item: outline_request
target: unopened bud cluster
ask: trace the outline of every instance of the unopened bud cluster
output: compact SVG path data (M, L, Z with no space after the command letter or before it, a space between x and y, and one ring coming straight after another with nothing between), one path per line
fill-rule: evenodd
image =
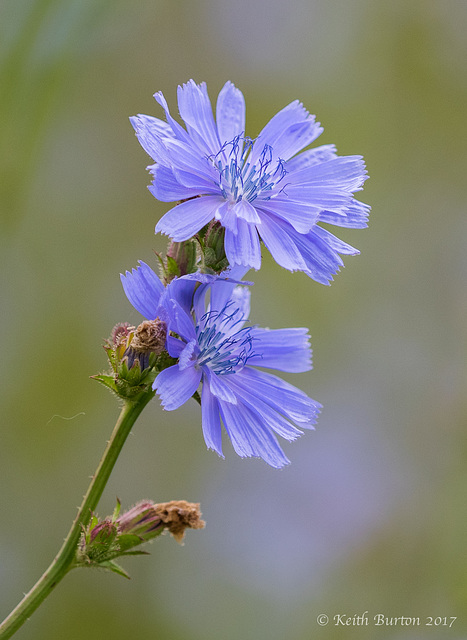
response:
M171 364L172 360L165 350L167 332L166 325L159 317L154 320L143 321L137 328L126 323L122 323L115 326L110 337L104 345L112 370L110 374L100 374L92 377L109 388L122 398L132 398L143 392L150 391L152 383L160 370Z

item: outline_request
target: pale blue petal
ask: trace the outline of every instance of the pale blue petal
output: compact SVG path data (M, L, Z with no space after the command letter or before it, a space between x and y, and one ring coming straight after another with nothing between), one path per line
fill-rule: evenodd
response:
M369 206L356 200L353 200L351 205L342 211L337 212L333 212L325 210L320 212L320 221L343 227L354 228L363 228L367 227L370 208Z
M262 240L271 253L275 261L281 266L291 271L302 270L306 269L306 263L302 257L300 252L297 248L295 243L288 233L292 227L284 222L274 220L272 216L266 216L262 215L262 223L259 229Z
M350 206L352 199L352 194L337 185L330 186L326 185L322 186L318 185L302 184L288 184L286 188L287 195L293 200L307 202L321 209L328 209L334 211L340 211Z
M187 131L192 134L194 132L198 133L199 138L204 144L207 151L212 154L216 154L219 150L221 146L217 132L217 128L215 124L211 105L205 83L198 85L192 80L182 86L179 86L177 91L178 99L179 112L187 127Z
M251 411L257 415L258 422L263 423L269 428L288 441L292 441L298 438L303 432L295 426L278 411L270 405L268 397L259 397L255 389L240 384L241 372L232 379L232 386L238 396L239 400L247 406Z
M307 120L303 122L294 123L278 136L273 145L274 157L277 159L288 160L297 153L310 144L324 131L320 124L314 121L314 116L308 116Z
M360 252L356 249L350 245L344 242L325 229L317 226L313 230L313 235L315 239L318 238L328 247L333 251L340 254L349 255L358 255Z
M288 161L285 166L288 173L300 170L322 162L326 162L331 159L337 156L335 144L328 144L304 151Z
M217 209L215 216L218 221L220 221L221 225L235 235L237 235L238 231L238 217L235 212L234 206L229 202L225 202Z
M301 428L313 428L321 408L321 404L308 397L304 392L274 375L251 368L247 366L237 375L235 384L237 388L241 387L248 392L254 389L255 393L273 408L292 421L299 424Z
M237 403L237 399L229 384L229 380L232 376L227 375L225 376L217 375L211 372L208 367L205 367L205 373L211 393L219 400L236 405Z
M243 134L245 130L245 102L242 92L238 89L229 80L221 90L218 97L216 111L217 128L221 144L232 141L234 138Z
M184 339L187 343L196 339L195 328L190 314L186 310L182 308L176 300L172 299L168 300L164 300L164 306L167 310L169 316L168 325L168 330L175 332Z
M248 320L250 312L250 305L251 291L247 287L241 286L236 286L232 293L231 299L235 308L236 308L240 311L240 315L244 321Z
M287 158L281 155L281 146L276 145L277 139L287 130L295 125L308 121L314 123L314 116L310 116L308 112L298 100L296 100L288 105L276 114L261 131L256 140L252 151L251 162L253 165L262 154L265 145L269 145L274 151L274 156L287 160ZM316 133L315 138L320 134L321 130L318 124L314 124L316 128ZM283 138L282 144L286 149L286 138Z
M165 98L161 92L157 92L153 96L156 100L162 107L164 109L167 121L170 126L172 130L173 135L179 140L183 141L189 145L192 144L189 134L183 128L171 115Z
M196 355L199 351L196 339L193 339L188 343L180 354L179 359L178 366L182 371L188 367L192 367L196 359Z
M154 161L165 164L169 163L168 153L163 143L164 139L173 137L172 131L169 125L155 117L139 114L138 116L130 117L130 121L135 131L137 137L141 145L146 152Z
M256 206L258 210L273 214L281 218L286 221L291 225L300 233L307 233L315 225L319 218L322 208L310 202L299 202L282 197L278 197L267 200L258 199ZM265 220L262 216L261 221Z
M233 213L239 218L250 224L260 224L261 221L256 210L247 200L242 199L233 206Z
M214 177L207 173L203 177L198 173L194 173L191 171L186 171L179 169L174 169L174 176L179 183L189 189L195 189L207 195L212 194L212 195L219 194L219 185L215 182Z
M215 171L212 165L206 158L206 154L195 146L191 140L189 143L175 139L166 139L165 144L170 160L170 164L174 171L179 170L193 176L198 176L201 180L203 184L212 182L213 190L215 187L215 181L218 176Z
M261 238L276 262L282 267L291 271L303 270L306 269L306 263L292 238L290 236L288 232L292 227L286 223L278 220L274 220L272 216L266 217L262 216L263 220L260 229Z
M342 190L353 192L360 189L367 178L365 164L361 156L343 156L341 157L336 157L328 161L313 165L287 174L287 193L290 194L289 184L291 184L303 187L318 187Z
M258 234L255 226L247 223L241 219L238 219L238 233L235 235L226 228L224 244L226 255L228 260L231 265L241 265L256 269L259 269L261 265L261 255L260 244Z
M185 348L186 347L186 343L179 339L169 335L167 337L166 344L167 350L170 356L174 358L178 358Z
M248 359L248 365L270 368L288 372L304 372L312 369L311 352L308 332L307 328L290 328L273 330L254 327L251 331L255 355Z
M140 261L140 266L130 272L126 271L126 275L120 274L121 280L126 296L135 309L147 319L154 319L158 316L161 297L164 291L164 286L151 268L145 263Z
M168 298L175 300L188 315L190 314L193 301L193 296L196 285L196 280L186 276L174 278L167 287L167 294ZM197 274L189 274L192 275L199 275Z
M161 399L161 403L165 409L171 411L177 409L193 396L198 387L201 380L201 370L192 366L180 371L179 365L174 365L160 372L154 382L153 387L157 392Z
M343 262L330 239L332 238L337 242L336 238L317 225L307 234L298 234L295 230L291 229L289 231L305 261L307 266L306 274L313 279L323 284L330 284L333 275L337 273L343 264ZM349 252L355 253L356 250L347 245Z
M258 421L257 415L245 406L240 407L219 401L222 418L227 432L232 442L232 444L237 454L242 457L259 457L275 468L280 468L290 463L280 447L275 437L268 428Z
M203 383L201 397L202 419L202 426L204 439L207 447L214 450L222 457L224 457L222 450L222 438L221 425L218 401L211 393L208 384Z
M167 212L156 225L156 233L160 232L170 237L177 242L183 241L189 239L214 218L215 211L223 202L221 198L217 196L202 196L202 197L191 199L176 206Z
M148 188L155 198L163 202L168 202L192 198L206 193L206 188L204 183L198 185L198 187L188 187L180 183L177 176L172 169L157 164L149 168L153 176L153 183ZM203 181L195 176L193 182L197 179L201 182Z

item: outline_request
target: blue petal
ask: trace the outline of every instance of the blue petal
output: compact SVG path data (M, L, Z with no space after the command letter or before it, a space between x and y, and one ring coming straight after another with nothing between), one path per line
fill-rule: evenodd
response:
M194 278L183 276L184 277L175 278L169 283L166 290L167 292L167 297L177 302L188 316L191 312L193 300L193 296L196 285L196 281ZM194 275L198 274L189 274Z
M296 100L288 105L276 114L261 131L255 142L252 152L251 163L254 164L261 155L265 145L269 145L273 150L274 156L287 160L288 158L281 154L282 150L287 151L287 136L283 136L281 144L276 144L283 133L289 130L291 136L294 137L293 129L294 125L309 121L314 129L314 137L309 135L310 142L319 136L322 131L321 127L314 120L314 116L310 116L308 112L298 100ZM310 143L307 142L299 147L297 151Z
M172 130L173 135L179 140L183 141L189 144L192 142L189 135L177 121L173 119L168 108L168 106L164 96L163 96L162 92L158 92L153 95L156 100L162 107L164 109L167 121Z
M241 388L248 392L252 390L270 406L295 423L299 424L301 428L312 428L321 409L321 404L308 397L304 392L274 375L251 368L247 366L240 373L236 374L235 383L237 390Z
M172 169L156 164L150 168L153 178L153 184L148 187L153 196L160 201L167 202L191 198L205 193L206 189L205 185L201 184L197 187L188 187L180 183L177 176Z
M201 398L202 418L202 426L205 442L208 448L212 449L218 453L221 457L224 457L222 450L222 436L218 400L210 393L209 385L203 383Z
M220 192L219 188L215 185L218 177L212 164L207 160L205 152L197 148L190 139L189 143L175 139L166 139L165 143L170 161L170 165L174 170L179 170L188 174L198 176L201 180L202 184L212 183L212 188Z
M270 216L266 216L262 215L262 223L259 229L261 237L276 262L281 266L292 271L299 270L303 270L307 268L305 262L296 246L296 244L287 232L292 227L281 221L275 220Z
M310 166L287 174L287 193L290 193L289 184L298 185L302 187L310 187L335 188L349 192L353 192L360 189L367 177L365 165L361 156L343 156L332 158L331 160Z
M281 218L290 224L300 233L307 233L315 225L319 218L322 208L309 202L298 202L288 198L279 197L268 200L258 199L256 207L259 211L265 211Z
M199 351L196 339L194 339L188 342L182 352L180 353L178 365L182 371L188 367L194 366L193 365L196 353Z
M235 235L237 235L238 231L238 217L236 214L234 206L231 203L226 201L217 210L215 215L216 219L220 221L221 225Z
M268 428L259 421L257 415L244 405L240 407L219 401L220 409L225 428L232 442L232 444L237 454L242 457L259 457L275 468L280 468L290 463L280 447L275 437Z
M239 384L241 376L241 372L232 379L232 386L239 398L251 411L257 415L258 422L263 422L269 428L288 441L292 441L298 438L303 432L286 419L275 407L271 407L268 397L259 397L255 389L249 388L245 385Z
M365 228L368 223L368 218L370 210L369 206L356 200L353 200L351 205L343 211L333 212L325 210L320 213L320 221L343 227L356 228Z
M161 297L164 291L164 287L157 276L148 265L141 261L140 266L130 272L126 271L126 275L120 274L121 280L126 296L135 309L147 319L154 319L158 317Z
M315 184L294 184L292 183L287 185L286 190L288 196L293 200L306 202L321 209L328 209L334 211L340 211L346 208L351 204L352 198L352 194L338 185L326 185L322 186Z
M232 404L237 404L237 398L229 385L227 379L231 376L220 376L213 373L206 367L205 372L211 393L219 400Z
M219 196L203 196L202 197L191 199L176 206L167 212L156 225L156 233L160 232L167 235L177 242L183 241L189 239L214 218L215 211L223 201Z
M196 339L196 334L194 324L191 315L179 305L177 301L173 299L164 299L164 306L167 310L168 314L168 330L174 332L183 338L187 343Z
M331 144L323 145L303 152L288 161L285 166L288 173L306 168L322 162L325 162L337 156L335 145Z
M291 328L274 330L258 328L251 328L251 334L255 355L248 360L248 365L270 368L288 372L304 372L312 369L311 354L308 331L306 328Z
M186 347L186 343L179 339L169 335L167 337L166 344L167 350L170 356L174 358L178 358L185 348Z
M242 199L233 206L233 213L239 218L250 224L258 224L261 222L256 209L246 200Z
M343 262L338 253L351 255L355 255L359 253L355 248L341 241L326 230L317 225L307 234L299 234L292 228L288 229L288 233L293 239L306 263L307 268L305 272L308 276L323 284L328 284L332 280L332 276L343 266Z
M317 226L313 229L313 233L315 240L319 238L322 243L330 249L335 252L340 254L351 255L358 255L360 252L356 249L350 245L344 242L335 236L325 229Z
M244 321L248 320L250 312L250 305L251 291L247 287L241 286L236 286L231 295L231 299L235 308L237 308L240 312L241 317L243 317ZM232 330L236 330L240 327L237 325L236 327L232 327Z
M203 142L206 150L213 155L218 152L221 146L213 116L212 109L205 83L198 85L192 80L191 80L182 86L179 86L177 91L178 99L179 112L187 127L187 131L193 136L194 131L199 136L198 140Z
M136 133L136 135L141 145L148 155L152 157L154 161L161 162L166 165L169 161L167 151L163 143L164 139L169 138L173 136L170 126L157 118L141 114L132 118L131 116L130 121Z
M273 149L275 158L280 158L286 161L305 147L312 143L324 131L320 124L314 121L314 116L308 116L307 120L303 122L295 123L290 126L283 132L278 137L274 142Z
M197 389L201 380L201 370L191 366L181 371L178 365L174 365L161 371L153 383L153 387L160 396L162 405L165 409L170 411L178 408L191 398Z
M255 226L247 223L243 219L238 219L238 233L235 235L226 228L224 244L226 255L228 260L231 265L241 265L256 269L259 269L261 265L261 255L260 244L258 234Z
M229 80L221 90L218 97L216 111L217 128L221 143L232 141L234 138L243 134L245 130L245 102L242 92L238 89Z

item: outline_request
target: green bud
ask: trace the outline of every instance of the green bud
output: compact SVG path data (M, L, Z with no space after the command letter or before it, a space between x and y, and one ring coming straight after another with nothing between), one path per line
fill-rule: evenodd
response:
M167 284L171 282L174 277L179 277L196 271L198 259L198 244L193 238L186 241L178 242L171 241L168 245L167 252L165 259L161 254L156 253L160 267L161 279Z
M207 271L211 271L218 274L227 268L229 264L226 257L224 245L225 229L218 221L214 221L209 224L204 237L204 264Z

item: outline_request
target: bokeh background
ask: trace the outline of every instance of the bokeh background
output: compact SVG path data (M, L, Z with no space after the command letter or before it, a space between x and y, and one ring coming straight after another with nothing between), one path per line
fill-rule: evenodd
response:
M126 559L131 582L104 572L77 571L68 576L16 636L28 640L156 638L160 640L462 639L467 637L467 536L466 335L467 3L461 0L140 0L0 0L1 387L0 612L6 614L46 568L66 534L119 411L112 396L88 377L106 367L101 343L117 321L139 322L122 291L118 274L143 259L155 266L154 250L164 250L165 242L153 235L154 224L167 208L148 193L147 158L134 136L127 117L139 113L162 115L151 94L162 89L175 113L176 86L191 78L207 81L212 100L228 78L244 91L247 103L247 132L252 137L281 108L298 97L326 128L320 143L335 143L341 154L363 154L371 177L361 199L372 205L371 224L367 230L339 230L338 235L361 250L361 256L350 257L330 288L283 271L265 255L263 269L255 275L252 321L266 327L308 326L313 336L315 371L287 378L325 405L317 429L284 448L293 464L278 472L259 460L239 460L226 442L226 461L205 450L196 403L169 414L153 402L138 422L120 458L98 509L101 516L112 512L117 495L126 507L143 498L199 500L208 527L202 532L188 532L183 548L166 536L152 545L150 558ZM389 617L458 617L452 627L373 626L372 617L380 612ZM367 612L369 627L335 627L332 617ZM332 619L322 628L315 620L322 612Z

